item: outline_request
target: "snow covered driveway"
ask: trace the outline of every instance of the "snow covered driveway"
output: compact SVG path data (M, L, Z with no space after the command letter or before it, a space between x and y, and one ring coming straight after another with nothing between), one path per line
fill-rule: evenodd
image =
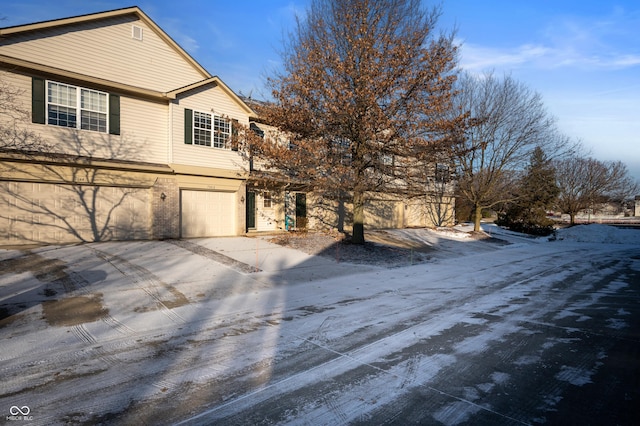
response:
M415 229L415 238L447 249L425 264L393 269L337 263L252 239L216 239L93 244L0 252L0 412L9 424L26 416L32 425L79 423L96 424L446 424L633 424L639 416L640 396L640 232L593 225L563 230L560 241L532 240L504 233L497 235L512 242L485 250L467 250L464 241Z

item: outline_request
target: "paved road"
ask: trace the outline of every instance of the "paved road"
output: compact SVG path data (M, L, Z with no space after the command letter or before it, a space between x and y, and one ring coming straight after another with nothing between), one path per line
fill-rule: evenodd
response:
M13 339L11 352L0 355L0 379L3 386L0 408L30 406L34 424L92 423L119 424L402 424L637 424L640 408L640 246L573 244L516 244L476 255L440 260L427 264L390 270L370 268L362 274L348 275L354 268L332 271L329 278L307 281L277 281L273 271L250 273L239 268L222 270L178 246L154 241L150 257L144 257L139 245L124 251L124 245L97 245L83 254L70 250L55 255L56 264L62 263L68 291L86 295L103 304L100 320L73 325L38 323L27 308L23 315L34 320L30 329L19 320L0 328L0 338L29 340L27 332L56 333L57 345L22 350ZM189 268L217 279L197 281L168 268L172 258L175 263L194 262ZM291 269L304 271L303 259ZM311 260L313 267L331 267ZM167 252L159 262L159 249Z

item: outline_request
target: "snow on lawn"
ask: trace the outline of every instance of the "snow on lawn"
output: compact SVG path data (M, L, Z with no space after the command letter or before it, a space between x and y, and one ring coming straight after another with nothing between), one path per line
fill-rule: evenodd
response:
M591 243L624 244L640 244L640 231L633 229L618 228L613 226L598 224L590 224L588 225L579 225L567 228L561 229L557 231L557 238L560 240L580 242Z

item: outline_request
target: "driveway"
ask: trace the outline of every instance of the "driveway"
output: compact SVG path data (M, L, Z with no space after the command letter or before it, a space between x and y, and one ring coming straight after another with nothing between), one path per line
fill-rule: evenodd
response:
M227 238L174 241L132 242L0 251L0 376L0 408L8 423L26 415L31 424L349 424L633 424L640 413L640 245L546 242L522 239L486 250L465 251L464 242L446 241L447 256L404 268L352 265L270 244L265 239Z

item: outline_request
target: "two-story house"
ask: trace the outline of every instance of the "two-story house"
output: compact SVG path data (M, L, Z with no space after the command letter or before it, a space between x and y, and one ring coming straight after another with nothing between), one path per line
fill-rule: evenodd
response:
M229 144L236 125L248 126L253 111L217 77L209 73L136 6L124 9L0 29L0 127L3 137L0 146L0 244L51 243L109 240L239 235L246 231L246 193L247 163Z
M248 231L336 228L349 231L351 206L312 193L307 186L270 180L248 157L233 149L232 136L242 128L261 133L278 132L259 120L252 108L217 77L208 72L137 7L116 10L0 29L0 245L142 239L156 239L243 235ZM449 224L453 209L453 198L448 190L442 196L427 186L423 197L407 199L391 194L370 194L365 211L367 228L395 228Z

